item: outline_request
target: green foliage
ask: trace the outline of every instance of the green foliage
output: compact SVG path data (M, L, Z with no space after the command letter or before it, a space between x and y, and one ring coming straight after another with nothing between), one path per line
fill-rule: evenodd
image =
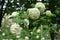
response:
M18 10L18 11L15 10L16 10L11 8L11 9L8 9L7 7L6 11L7 13L6 13L7 15L3 18L3 22L2 22L3 23L1 29L0 29L0 40L2 40L2 39L13 39L13 40L18 40L19 39L19 40L48 40L49 39L50 40L51 38L50 38L50 31L55 33L57 30L58 27L57 25L59 24L55 22L54 24L53 21L55 21L56 20L57 15L59 16L60 13L60 8L56 8L56 10L52 13L51 10L49 10L50 12L46 12L47 10L46 10L42 8L44 11L43 13L40 13L40 15L38 19L35 19L33 20L31 18L29 18L29 12L27 12L27 9L29 9L29 8L34 8L35 7L35 3L33 1L35 1L33 0L32 2L34 3L29 3L29 4L25 5L26 7L23 9L22 10ZM20 27L22 27L23 28L21 34L17 36L21 36L18 38L16 37L17 35L15 35L11 33L10 28L13 23L16 23L20 25ZM19 13L19 15L17 15L14 17L14 15L13 16L11 16L12 15L12 12L16 11L15 12L18 12ZM27 20L24 20L24 19L28 19L30 21L27 23ZM8 20L12 19L11 25L10 22ZM10 15L11 17L10 18L8 18L8 15ZM7 16L8 19L4 21L4 19L6 19ZM55 20L52 20L52 18L54 18L55 17ZM47 6L47 3L44 4ZM35 17L32 15L32 17ZM5 33L4 35L3 33ZM27 8L25 9L25 8ZM41 9L39 8L39 9ZM34 13L34 14L36 14ZM27 24L29 24L27 25ZM6 25L4 26L4 25ZM38 8L37 8L38 9ZM11 14L11 15L10 15ZM5 23L6 22L6 23ZM15 26L14 26L15 27ZM25 39L26 38L26 39Z

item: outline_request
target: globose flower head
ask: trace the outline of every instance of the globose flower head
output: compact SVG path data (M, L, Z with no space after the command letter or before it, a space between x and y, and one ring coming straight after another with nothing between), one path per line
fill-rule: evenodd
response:
M35 7L39 9L41 14L42 13L45 11L45 5L41 2L37 2L39 3L36 3Z
M40 15L40 11L36 8L30 8L27 10L29 14L28 14L31 20L32 19L35 20L33 19L38 19Z

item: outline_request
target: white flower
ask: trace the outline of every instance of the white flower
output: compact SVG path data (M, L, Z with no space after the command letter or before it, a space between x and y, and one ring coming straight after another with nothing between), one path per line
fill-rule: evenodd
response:
M18 5L20 4L18 3L17 3Z
M11 0L11 3L15 2L13 1L15 0Z
M8 0L5 0L5 3L8 3Z
M45 11L45 5L41 2L37 2L39 3L36 3L35 7L39 9L41 14L42 13Z
M13 12L12 15L12 17L18 16L20 14L17 12Z
M29 32L32 34L33 34L33 32Z
M52 14L50 10L48 10L44 13L46 13L46 16L52 16Z
M5 36L5 33L2 33L3 36Z
M20 35L22 31L22 27L20 27L20 25L16 23L13 23L10 28L11 33L16 35Z
M39 35L37 35L36 37L38 40L39 36Z
M28 27L29 24L29 20L28 19L24 19L25 22Z
M27 36L25 36L25 40L29 40L29 37Z
M12 23L12 19L9 19L10 17L9 18L7 14L6 13L2 19L2 24L1 22L2 27L6 27L8 25L9 27Z
M20 38L20 35L17 35L16 38Z
M43 1L41 0L36 0L39 1Z
M43 38L42 36L41 40L45 40L44 36Z
M37 32L38 33L42 30L38 29Z
M29 14L29 17L32 19L38 19L40 15L40 11L36 8L31 8L27 10Z
M4 5L3 7L5 10L6 6L6 5Z

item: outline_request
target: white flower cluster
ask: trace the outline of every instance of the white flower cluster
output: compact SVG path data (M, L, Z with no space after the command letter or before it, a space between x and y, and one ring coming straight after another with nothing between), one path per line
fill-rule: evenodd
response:
M10 28L11 33L16 35L20 35L22 31L22 27L20 27L20 25L16 23L13 23Z
M40 11L36 8L30 8L27 10L29 14L29 17L32 19L38 19L40 15Z
M11 16L10 14L6 15L8 17L6 18L15 17L19 15L19 13L17 12L12 12ZM6 14L6 13L5 12L5 14Z
M24 19L25 22L28 27L29 24L29 20L28 19Z
M45 11L45 5L41 2L37 2L39 3L36 3L35 7L39 9L41 14L42 13Z
M48 10L44 13L46 13L46 16L51 16L52 14L50 10Z
M4 27L8 25L8 26L12 24L12 19L8 19L11 18L5 13L4 17L2 19L2 24L1 22L2 27Z
M13 12L11 16L14 17L19 15L19 13L17 12Z
M38 19L40 15L41 12L42 14L45 10L45 5L41 2L39 2L35 4L35 8L30 8L27 10L29 14L30 19Z

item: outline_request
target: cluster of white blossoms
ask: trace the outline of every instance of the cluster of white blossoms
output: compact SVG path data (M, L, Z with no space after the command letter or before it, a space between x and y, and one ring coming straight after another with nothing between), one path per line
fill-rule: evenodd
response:
M39 2L35 4L35 8L30 8L27 10L29 14L30 19L38 19L40 15L41 12L42 14L45 10L45 5L41 2Z
M10 32L13 34L18 35L20 35L22 31L22 27L20 27L20 25L16 23L13 23L10 28Z
M2 27L4 27L8 25L8 26L12 24L12 19L9 19L9 16L5 13L4 17L2 19L2 24L1 22Z
M30 8L27 10L29 14L28 14L30 18L34 20L34 19L38 19L40 15L40 11L36 8Z
M45 11L45 5L41 2L37 2L39 3L36 3L35 7L39 9L41 14L42 13Z
M24 19L26 25L29 26L29 20L28 19Z
M52 16L52 12L49 10L48 10L44 13L46 13L46 16Z
M14 17L19 15L19 13L17 12L13 12L11 16Z

